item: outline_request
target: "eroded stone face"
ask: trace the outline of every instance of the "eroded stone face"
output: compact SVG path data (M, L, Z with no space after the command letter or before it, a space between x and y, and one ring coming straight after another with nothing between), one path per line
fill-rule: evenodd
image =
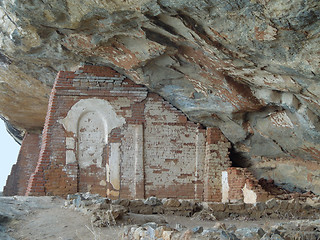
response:
M317 50L319 46L320 9L318 0L306 2L302 0L286 1L222 1L218 0L204 1L168 0L94 1L79 2L70 0L44 1L15 1L3 0L0 5L0 114L6 118L15 126L22 129L42 129L47 107L48 94L58 70L72 70L81 62L89 62L95 64L110 65L136 82L146 85L150 90L158 93L175 106L180 109L192 120L208 126L218 126L233 145L236 154L233 160L236 164L250 165L255 172L256 159L260 157L289 157L315 161L319 161L319 91L319 69L320 55ZM238 159L245 159L242 163Z

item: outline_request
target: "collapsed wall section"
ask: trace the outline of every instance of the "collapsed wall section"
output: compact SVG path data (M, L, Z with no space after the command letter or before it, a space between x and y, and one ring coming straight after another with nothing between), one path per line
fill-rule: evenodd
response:
M242 201L245 203L249 203L264 202L269 199L273 197L272 195L267 192L259 185L257 180L249 170L245 168L230 167L225 171L222 172L222 187L223 191L222 202L231 202Z

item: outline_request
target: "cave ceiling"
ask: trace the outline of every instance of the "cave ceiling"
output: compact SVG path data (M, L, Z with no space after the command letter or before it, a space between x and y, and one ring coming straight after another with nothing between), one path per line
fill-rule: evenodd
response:
M0 0L0 114L13 126L21 130L32 131L40 131L44 123L49 95L57 72L61 70L73 70L82 64L93 64L110 66L134 81L146 85L151 91L159 94L187 115L189 119L207 126L219 127L232 144L232 153L235 158L250 159L251 163L262 158L291 157L314 161L320 161L320 127L319 123L320 105L320 4L318 0L236 0L232 1L208 0L110 0L88 0L84 1L66 0Z

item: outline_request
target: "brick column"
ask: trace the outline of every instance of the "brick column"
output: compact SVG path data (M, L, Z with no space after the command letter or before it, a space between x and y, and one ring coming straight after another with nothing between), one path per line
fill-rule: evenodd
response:
M205 167L204 174L204 200L207 201L220 202L222 199L222 195L221 191L222 187L221 180L221 172L231 166L231 162L229 158L229 154L228 149L230 148L230 144L218 128L207 128L206 149Z
M144 174L144 143L143 128L143 124L139 124L134 126L135 132L134 142L135 148L135 174L134 178L135 190L135 198L138 199L144 199L145 197L145 191L144 187L145 183Z
M202 201L204 196L203 195L204 186L203 185L204 171L205 161L206 153L205 155L206 145L206 133L205 129L199 129L198 127L197 131L196 140L196 154L195 158L196 162L195 181L195 188L194 199Z

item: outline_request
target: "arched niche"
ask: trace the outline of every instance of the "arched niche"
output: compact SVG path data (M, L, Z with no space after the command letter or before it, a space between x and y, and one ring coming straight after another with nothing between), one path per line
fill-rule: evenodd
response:
M105 134L107 127L103 118L96 112L87 112L80 116L78 121L77 142L77 157L79 164L79 168L86 168L92 165L95 165L100 168L102 167L102 161L103 149L107 141L107 135Z
M78 192L90 192L105 195L106 192L110 192L108 186L112 185L113 194L116 190L117 196L120 189L120 150L118 145L111 144L109 149L112 162L108 162L104 161L106 152L106 146L108 142L108 136L112 129L122 126L125 122L124 118L117 115L115 111L108 101L100 99L82 99L72 106L65 118L59 121L64 127L70 137L66 137L66 164L73 164L77 163L79 167L78 178Z

